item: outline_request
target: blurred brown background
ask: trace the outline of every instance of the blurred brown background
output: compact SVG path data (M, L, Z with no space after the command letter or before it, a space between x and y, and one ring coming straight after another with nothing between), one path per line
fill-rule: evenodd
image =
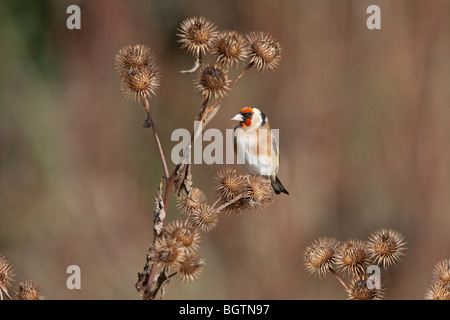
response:
M178 127L191 129L202 98L193 92L192 75L180 75L178 71L192 67L193 59L178 47L176 31L181 19L198 14L211 18L220 29L235 29L243 34L261 30L271 33L283 46L282 64L276 71L263 75L252 69L229 94L211 125L222 130L235 126L229 119L243 106L258 106L270 116L272 127L280 129L281 166L279 176L291 196L279 195L265 213L238 217L222 217L216 230L202 237L201 254L207 264L200 278L190 285L173 280L167 288L166 299L346 299L346 295L335 278L315 279L306 275L301 254L312 240L325 235L340 239L367 238L376 228L395 228L405 236L408 249L404 261L381 275L388 299L423 299L434 263L450 256L450 58L450 2L446 0L348 1L323 0L143 1L98 0L94 1L1 1L0 5L0 251L16 267L16 281L37 280L44 288L49 299L138 299L134 285L145 262L145 255L152 238L152 216L158 183L163 173L151 131L141 127L146 115L143 106L124 101L119 90L119 78L113 70L114 55L126 44L144 43L155 51L163 76L161 88L151 103L166 155L170 160L171 132ZM212 177L220 166L197 165L193 168L194 182L213 202ZM366 8L371 4L380 5L382 29L371 31L366 28ZM73 3L81 6L81 30L66 29L66 7ZM72 264L81 266L81 290L66 289L66 267ZM168 220L181 218L171 199Z

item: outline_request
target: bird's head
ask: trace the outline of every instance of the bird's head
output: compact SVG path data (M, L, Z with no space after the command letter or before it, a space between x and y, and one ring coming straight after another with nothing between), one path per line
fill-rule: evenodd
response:
M266 124L267 118L265 114L260 110L257 108L247 107L245 107L241 109L239 113L234 116L231 120L238 121L240 122L240 127L245 128L256 129L261 127Z

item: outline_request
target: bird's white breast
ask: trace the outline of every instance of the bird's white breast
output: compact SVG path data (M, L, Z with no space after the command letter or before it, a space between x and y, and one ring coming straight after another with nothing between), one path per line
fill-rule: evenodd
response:
M236 153L237 163L242 165L246 169L249 174L256 175L269 176L275 173L277 169L277 163L273 161L274 157L269 155L272 153L270 153L272 146L267 144L267 136L262 136L258 137L255 130L249 129L245 130L239 127L237 127L234 132L233 137L235 139L236 147ZM269 150L269 154L268 156L267 150ZM269 129L268 134L271 134Z

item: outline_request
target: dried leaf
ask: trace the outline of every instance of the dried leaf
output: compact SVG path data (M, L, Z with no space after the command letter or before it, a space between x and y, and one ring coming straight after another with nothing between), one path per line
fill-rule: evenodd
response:
M175 193L176 196L178 197L183 189L185 190L187 194L189 194L192 188L192 177L190 168L190 164L181 163L179 168L177 172L177 177L174 183Z
M162 230L166 215L165 209L164 208L164 204L162 196L162 185L164 178L162 178L158 191L157 195L155 198L154 222L154 227L153 227L155 235L159 236Z

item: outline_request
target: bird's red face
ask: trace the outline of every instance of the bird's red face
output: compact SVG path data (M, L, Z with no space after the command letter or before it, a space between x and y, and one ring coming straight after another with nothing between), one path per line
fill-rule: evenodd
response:
M243 127L250 127L252 123L253 114L254 114L253 108L249 107L245 107L240 110L240 115L242 115L242 121L240 122L240 126Z

